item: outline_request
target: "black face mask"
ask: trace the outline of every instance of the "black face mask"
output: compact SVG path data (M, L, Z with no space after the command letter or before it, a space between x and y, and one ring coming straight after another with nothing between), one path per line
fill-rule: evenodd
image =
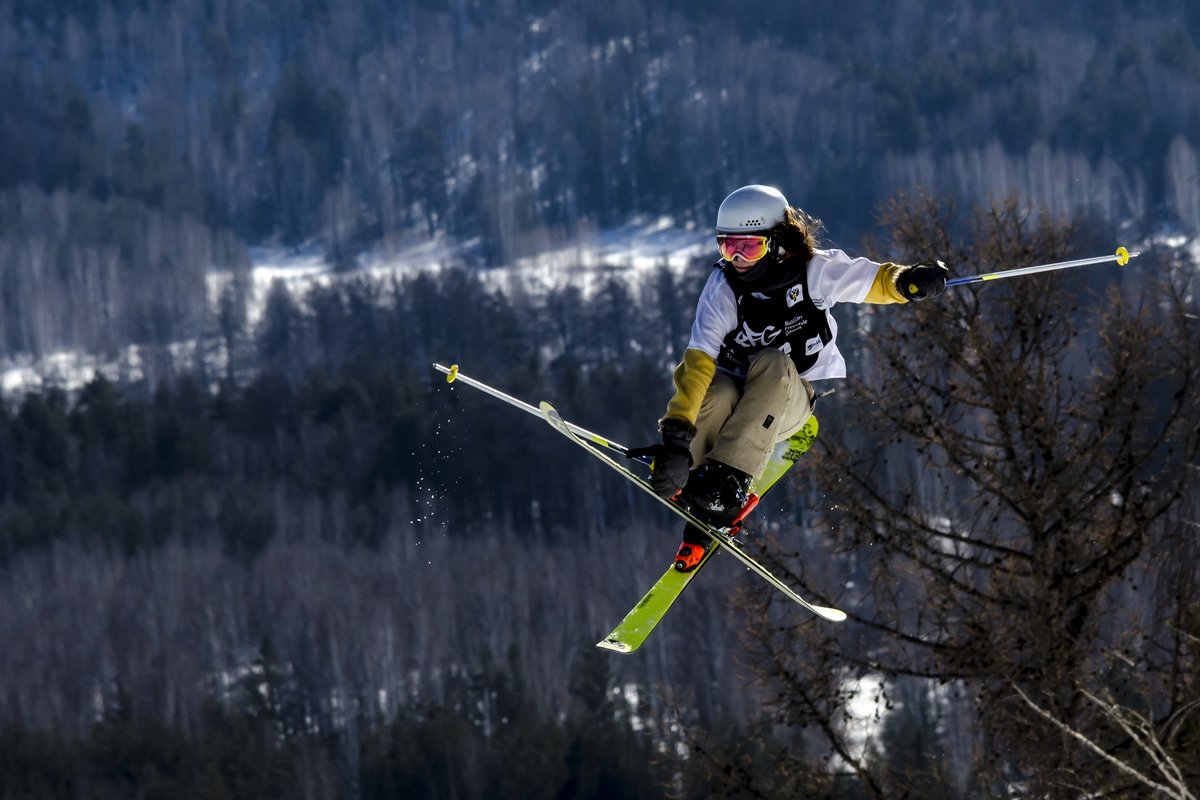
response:
M744 273L740 273L728 262L722 259L718 264L727 279L753 291L765 292L795 283L802 271L807 265L803 259L785 257L781 259L773 255L768 255L755 264L751 269Z

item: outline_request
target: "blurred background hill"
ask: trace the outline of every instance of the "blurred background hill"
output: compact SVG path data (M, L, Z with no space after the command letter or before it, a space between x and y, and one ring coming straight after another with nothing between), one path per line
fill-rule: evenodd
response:
M1079 787L1134 796L1144 787L1033 710L1087 734L1148 777L1160 752L1190 754L1178 783L1195 791L1197 602L1195 241L1200 229L1200 5L1186 0L1006 0L981 8L913 0L746 4L712 1L377 0L0 0L0 710L0 797L418 797L903 796L1066 796ZM1101 268L956 295L937 314L837 309L854 376L820 407L822 442L759 514L758 531L791 579L862 614L840 633L805 628L730 564L715 564L640 654L619 660L591 649L669 562L675 524L521 414L443 382L429 367L440 360L633 446L651 440L709 263L708 234L720 198L746 182L771 183L825 223L825 243L884 259L946 258L959 275L1131 248L1145 254L1122 271ZM1007 627L1040 609L1063 622L1034 631ZM990 443L947 463L947 440ZM1135 709L1158 739L1122 734Z

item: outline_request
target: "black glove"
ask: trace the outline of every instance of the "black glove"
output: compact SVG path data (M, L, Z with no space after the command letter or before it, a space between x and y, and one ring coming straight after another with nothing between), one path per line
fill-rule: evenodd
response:
M687 482L692 461L690 447L696 433L696 428L683 420L669 417L662 419L659 424L664 443L627 451L627 458L636 458L647 455L653 458L650 485L658 495L666 499L673 497Z
M942 261L938 260L931 264L925 263L910 266L899 272L896 278L896 284L899 291L907 300L914 301L928 299L938 296L945 290L948 273L948 269Z

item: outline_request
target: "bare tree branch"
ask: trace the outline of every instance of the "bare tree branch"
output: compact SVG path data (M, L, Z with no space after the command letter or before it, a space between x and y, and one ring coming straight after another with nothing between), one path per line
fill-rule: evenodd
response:
M1040 717L1079 742L1088 749L1126 774L1137 779L1141 783L1171 798L1182 800L1194 800L1194 796L1184 786L1181 790L1157 782L1125 762L1113 756L1086 736L1060 720L1037 704L1018 686L1010 680L1009 685L1022 701Z

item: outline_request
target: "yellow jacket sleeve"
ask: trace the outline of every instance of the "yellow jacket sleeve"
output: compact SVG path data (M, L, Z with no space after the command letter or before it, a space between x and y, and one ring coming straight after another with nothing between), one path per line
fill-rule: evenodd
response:
M685 351L683 361L679 364L674 373L675 394L669 402L664 417L671 417L685 420L691 425L695 426L701 404L707 392L716 371L716 362L712 357L700 350L689 349Z
M888 262L880 265L872 285L866 295L863 302L875 304L906 303L907 299L899 292L896 283L898 275L908 267Z

